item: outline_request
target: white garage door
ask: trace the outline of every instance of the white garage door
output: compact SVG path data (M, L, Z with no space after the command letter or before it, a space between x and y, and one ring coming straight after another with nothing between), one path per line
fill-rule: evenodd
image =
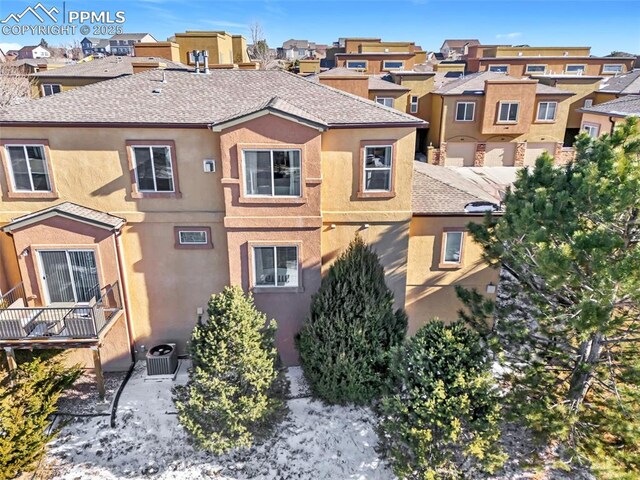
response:
M476 142L448 142L446 146L446 153L445 166L453 166L457 167L464 166L473 166L476 147Z
M535 165L536 160L542 153L546 151L553 157L555 152L556 143L535 142L531 142L527 144L524 162L524 165Z
M513 166L515 163L515 153L516 143L489 143L486 144L486 149L484 166L494 167L497 166Z

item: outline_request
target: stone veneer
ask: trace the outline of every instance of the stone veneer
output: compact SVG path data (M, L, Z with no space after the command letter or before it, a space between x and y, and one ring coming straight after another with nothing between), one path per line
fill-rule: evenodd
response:
M526 150L527 146L526 142L517 142L515 152L514 167L522 167L524 166Z
M474 167L483 167L484 165L486 149L486 143L477 143L476 145L476 149L474 157Z

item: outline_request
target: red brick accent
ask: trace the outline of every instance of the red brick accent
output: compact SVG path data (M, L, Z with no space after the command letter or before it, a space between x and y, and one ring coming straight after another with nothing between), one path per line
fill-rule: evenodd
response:
M515 155L515 161L514 166L516 167L520 167L524 166L525 157L527 145L526 142L519 142L516 144Z
M439 153L434 156L434 165L440 165L444 166L445 165L446 157L446 150L447 144L446 142L442 142L440 146Z
M474 167L483 167L484 165L486 149L486 143L477 143L476 145L476 149L474 157Z

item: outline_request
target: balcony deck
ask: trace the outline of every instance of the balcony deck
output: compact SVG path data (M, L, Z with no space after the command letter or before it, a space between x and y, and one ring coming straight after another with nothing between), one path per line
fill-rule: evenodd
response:
M0 297L0 346L9 346L19 348L35 347L39 344L56 345L60 348L69 348L75 346L96 344L101 336L119 315L122 310L119 285L116 283L102 289L87 303L54 303L41 307L28 307L23 285L19 284Z

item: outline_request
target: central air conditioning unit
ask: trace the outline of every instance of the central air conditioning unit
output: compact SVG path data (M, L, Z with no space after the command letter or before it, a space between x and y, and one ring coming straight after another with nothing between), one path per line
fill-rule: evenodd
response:
M147 375L151 376L160 375L172 375L176 372L178 365L177 351L176 344L161 344L153 347L146 353L147 371Z

